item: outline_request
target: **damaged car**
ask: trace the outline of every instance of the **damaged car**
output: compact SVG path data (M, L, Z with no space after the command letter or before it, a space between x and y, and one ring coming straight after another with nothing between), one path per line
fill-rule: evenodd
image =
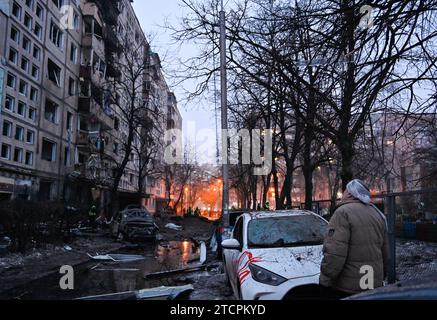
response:
M327 230L328 222L321 217L309 211L299 210L284 210L286 211L245 213L237 219L231 238L222 242L224 267L227 278L237 299L248 300L272 300L291 299L297 292L300 298L305 291L311 296L311 290L319 291L319 281L320 267L323 256L323 241Z
M131 241L154 240L156 239L156 236L159 230L152 215L144 208L133 208L129 207L122 211L121 211L118 217L113 224L113 234L117 236L118 239L122 239Z

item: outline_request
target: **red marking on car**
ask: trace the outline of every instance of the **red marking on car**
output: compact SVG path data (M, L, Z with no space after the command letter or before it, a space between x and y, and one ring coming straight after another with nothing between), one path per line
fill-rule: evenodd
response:
M259 257L253 257L253 253L246 251L241 254L241 255L238 260L238 264L240 267L238 271L238 276L240 281L240 285L244 283L244 282L250 274L249 264L252 263L261 262L263 258ZM246 262L244 259L247 258Z

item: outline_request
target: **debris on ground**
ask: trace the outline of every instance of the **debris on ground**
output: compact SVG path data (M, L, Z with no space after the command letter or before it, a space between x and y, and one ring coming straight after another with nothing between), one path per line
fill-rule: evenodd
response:
M169 223L165 225L166 228L179 231L182 230L182 226L177 225L173 223Z
M396 239L396 265L397 279L401 281L417 278L420 278L424 275L433 273L437 274L437 243L426 242L414 240Z
M119 254L114 254L98 255L93 256L89 254L87 254L91 259L96 260L101 260L117 262L130 262L143 260L146 258L143 256L139 255Z
M160 287L126 292L109 294L79 298L78 300L102 300L100 301L109 300L168 300L187 299L192 291L193 293L194 287L191 285L187 285L183 286L173 287L168 287L162 286Z
M10 253L4 256L0 260L0 293L15 287L22 286L32 281L43 277L55 271L59 272L59 267L63 265L70 265L74 266L89 260L86 252L93 252L97 251L104 252L114 252L127 244L123 242L118 242L107 238L98 237L96 238L78 238L68 246L74 247L74 250L68 251L64 249L65 244L60 245L52 244L47 244L38 248L31 249L24 254L20 253Z

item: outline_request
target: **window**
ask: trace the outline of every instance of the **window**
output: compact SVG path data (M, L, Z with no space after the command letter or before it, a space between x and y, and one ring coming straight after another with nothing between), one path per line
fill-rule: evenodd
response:
M14 1L12 8L12 15L16 17L19 20L21 20L21 7L15 2Z
M33 18L32 20L31 16L26 13L24 19L24 25L30 30L32 30Z
M29 8L33 9L33 0L26 0L25 3Z
M43 13L44 11L42 7L38 4L37 3L36 10L36 15L41 19L42 19Z
M24 128L20 126L16 126L15 135L15 140L22 141L24 141Z
M26 150L25 159L25 163L26 165L31 166L33 165L33 152L27 151Z
M51 40L57 47L62 48L63 46L63 33L57 25L52 21L51 20L50 29L50 38Z
M119 150L119 146L118 143L114 143L113 146L113 153L117 155L118 155Z
M34 32L34 33L37 37L41 39L42 33L42 27L37 23L35 23Z
M22 56L21 63L21 69L26 72L28 72L29 68L29 60L27 58L23 57Z
M120 125L119 120L116 116L114 119L114 128L115 130L119 130L119 123Z
M59 86L61 85L60 81L61 77L61 68L56 65L51 59L48 59L48 75L50 80Z
M69 147L65 147L64 150L64 165L66 166L70 166L71 164L71 154L70 149Z
M33 63L32 68L31 74L33 78L38 80L39 78L39 68L35 65Z
M79 16L75 11L73 14L73 26L74 30L79 31L80 29L80 20Z
M2 133L3 131L3 136L10 137L8 138L12 137L12 123L8 121L4 120L3 123L3 128Z
M18 58L18 53L15 49L11 48L10 47L9 56L9 61L14 64L17 64Z
M45 110L44 115L45 119L53 123L57 123L58 115L58 105L52 101L48 99L46 99Z
M28 118L32 120L32 121L36 121L36 109L32 107L29 107L28 112Z
M19 148L15 148L14 152L14 156L13 161L21 163L23 162L23 149Z
M8 73L7 78L7 86L13 89L16 89L16 77L10 73Z
M24 102L20 101L19 100L17 107L17 112L19 115L24 117L26 113L26 104Z
M72 42L71 46L70 55L70 61L75 64L77 64L78 50L78 49Z
M15 98L14 98L10 96L6 96L5 103L5 109L11 111L9 112L14 112L15 110Z
M10 39L11 39L18 44L19 44L20 38L20 31L15 28L16 27L11 27L10 35Z
M25 36L23 36L22 48L29 53L31 52L31 41Z
M19 93L26 96L28 91L28 83L23 80L20 80L19 89Z
M73 114L69 112L67 112L66 126L67 130L72 130L73 126Z
M1 158L5 159L10 160L11 156L11 146L6 144L2 144L1 151Z
M76 95L77 91L76 87L77 89L76 81L72 78L70 76L69 81L69 86L68 88L69 92L69 96L73 96Z
M40 48L34 45L33 52L33 57L38 60L40 60L40 55L41 51Z
M61 8L63 4L63 0L52 0L52 1L57 8L60 9L61 9Z
M33 87L31 87L30 94L30 100L35 101L33 102L38 102L38 89L37 89Z
M27 130L26 139L26 143L31 144L33 145L35 141L35 132L30 130Z
M41 158L44 160L51 162L55 162L56 160L56 143L53 142L44 138L43 137L42 146L42 151Z

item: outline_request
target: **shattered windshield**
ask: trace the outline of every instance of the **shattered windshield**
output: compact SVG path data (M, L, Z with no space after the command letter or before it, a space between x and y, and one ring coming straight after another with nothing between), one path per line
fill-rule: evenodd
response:
M291 216L267 218L255 219L250 221L248 227L248 245L253 248L260 247L281 247L294 246L317 245L322 244L327 227L327 223L323 220L313 215L297 215L295 216Z

